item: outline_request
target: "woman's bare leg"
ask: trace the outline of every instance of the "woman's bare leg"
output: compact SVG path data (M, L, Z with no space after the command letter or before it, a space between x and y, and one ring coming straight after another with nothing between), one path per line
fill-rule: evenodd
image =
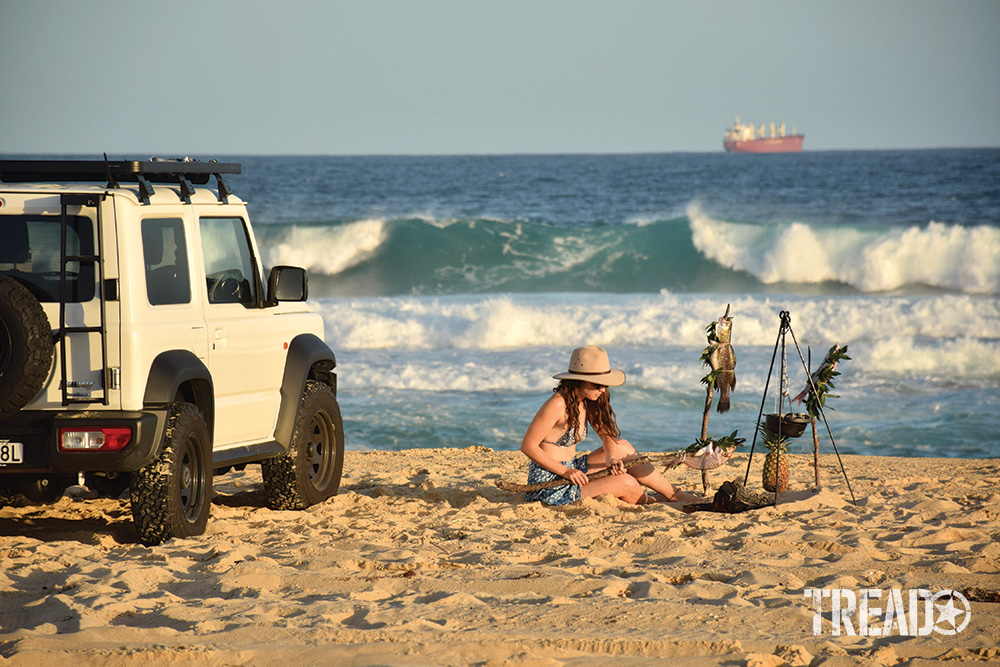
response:
M648 496L635 479L628 475L610 475L599 479L591 481L581 487L581 497L586 498L595 497L599 495L609 494L631 504L647 504Z
M662 496L669 502L698 502L705 499L686 493L676 488L649 462L628 467L627 474L635 479L642 485L651 489ZM591 470L604 468L609 465L603 447L591 453L588 458L591 466ZM618 440L619 444L626 460L640 456L627 440ZM613 478L614 474L605 479Z

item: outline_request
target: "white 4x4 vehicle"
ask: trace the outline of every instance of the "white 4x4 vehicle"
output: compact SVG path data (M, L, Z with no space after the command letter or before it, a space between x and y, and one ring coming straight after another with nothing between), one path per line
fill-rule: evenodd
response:
M67 487L82 481L89 489L117 496L129 490L133 517L140 540L146 544L203 533L210 513L213 475L260 462L268 505L278 509L304 508L336 494L341 478L344 438L336 391L335 356L324 341L322 317L306 309L307 275L301 267L273 266L266 282L245 204L229 191L224 176L240 173L240 164L182 160L118 161L70 161L0 160L0 487L41 503L57 500Z

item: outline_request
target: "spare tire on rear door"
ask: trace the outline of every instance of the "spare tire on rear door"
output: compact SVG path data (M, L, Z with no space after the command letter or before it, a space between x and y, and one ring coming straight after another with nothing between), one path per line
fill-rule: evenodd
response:
M53 358L53 341L50 323L38 299L24 286L9 276L0 273L0 420L15 414L35 397L44 385Z

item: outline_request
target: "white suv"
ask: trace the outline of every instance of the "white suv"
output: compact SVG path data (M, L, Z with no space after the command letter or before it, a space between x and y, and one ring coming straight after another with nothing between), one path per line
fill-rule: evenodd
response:
M210 513L213 475L260 462L269 506L280 509L304 508L336 494L341 478L344 438L336 392L335 355L324 342L322 318L306 308L308 278L301 267L273 266L266 281L245 204L230 191L224 176L241 172L240 164L183 160L91 161L0 160L0 486L37 502L54 502L68 486L82 482L92 490L119 496L129 489L134 522L142 543L155 545L170 537L202 534Z

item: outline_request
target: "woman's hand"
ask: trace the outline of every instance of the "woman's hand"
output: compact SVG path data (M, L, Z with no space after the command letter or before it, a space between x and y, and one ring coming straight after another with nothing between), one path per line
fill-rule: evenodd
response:
M616 459L612 458L609 462L609 467L612 475L620 475L626 473L626 467L624 463L621 459Z
M580 470L575 468L568 468L561 476L577 486L583 486L589 482L587 475Z

